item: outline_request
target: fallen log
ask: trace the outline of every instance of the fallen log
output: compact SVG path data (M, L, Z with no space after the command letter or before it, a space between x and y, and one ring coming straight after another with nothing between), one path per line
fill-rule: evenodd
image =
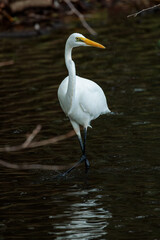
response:
M27 1L22 0L24 1L13 2L10 4L10 8L12 12L12 13L21 12L28 8L41 8L52 7L53 5L53 0L25 0Z

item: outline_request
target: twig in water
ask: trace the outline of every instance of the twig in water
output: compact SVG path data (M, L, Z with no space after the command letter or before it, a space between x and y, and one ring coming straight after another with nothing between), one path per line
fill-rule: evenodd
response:
M35 137L40 131L41 129L41 125L37 125L37 126L27 138L25 142L22 144L23 148L27 148L31 143Z
M21 144L16 146L7 146L3 148L0 148L0 152L11 152L18 151L24 149L33 148L43 146L50 144L54 144L58 142L66 139L71 137L75 135L75 132L73 130L69 132L66 134L55 137L49 139L38 141L34 141L33 143L33 140L38 133L39 133L41 129L41 125L38 125L33 131L27 138L24 143Z
M77 15L80 20L82 24L88 31L89 32L93 35L94 35L98 34L94 31L94 29L90 27L88 23L86 21L83 15L83 14L80 13L71 2L70 0L64 0L64 1L70 8L75 15Z
M14 61L12 60L4 62L0 62L0 67L11 65L15 64L14 63Z
M138 17L136 16L146 11L155 9L156 8L160 7L160 4L156 4L158 5L155 5L151 7L143 9L140 11L133 14L131 14L127 16L128 18L133 16L134 17Z
M33 130L31 134L29 134L25 141L21 144L17 146L9 146L2 148L0 148L0 152L9 152L18 151L24 149L32 148L36 147L43 146L50 144L54 144L62 140L64 140L70 137L75 135L75 133L73 130L66 134L55 137L48 139L40 141L34 141L33 143L33 140L40 131L41 129L41 125L37 125L37 127ZM11 163L1 160L0 161L0 165L1 165L8 168L22 170L28 170L33 169L33 170L37 169L44 170L48 170L57 171L66 169L68 166L49 165L33 164L29 164L25 163L21 164Z
M43 170L49 170L56 171L63 170L67 168L68 168L68 166L64 166L63 164L63 166L53 165L49 165L33 164L27 164L25 163L21 164L11 163L1 160L0 161L0 165L1 165L7 168L22 170L38 170L36 169Z

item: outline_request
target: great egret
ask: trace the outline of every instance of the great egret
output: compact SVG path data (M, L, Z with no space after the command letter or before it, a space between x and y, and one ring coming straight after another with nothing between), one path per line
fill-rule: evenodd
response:
M82 152L82 156L78 162L64 174L68 173L80 163L80 162L85 161L86 171L89 167L89 162L86 156L85 145L86 145L87 129L90 125L91 120L96 119L99 115L109 113L110 111L108 107L106 98L102 89L99 85L92 81L84 78L82 78L76 75L76 70L74 61L72 59L72 50L74 47L85 46L92 46L100 48L105 48L104 46L88 39L81 34L77 33L72 33L69 37L66 42L65 49L65 61L69 76L66 77L61 83L58 89L58 97L61 107L64 112L69 118L74 130L78 137L80 144ZM82 139L80 130L80 126L83 126L84 130L84 142Z

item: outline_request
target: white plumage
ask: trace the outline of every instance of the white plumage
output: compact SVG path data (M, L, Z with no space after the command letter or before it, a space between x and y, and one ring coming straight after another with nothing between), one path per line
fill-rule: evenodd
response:
M90 121L100 116L98 115L105 114L109 112L110 112L107 105L106 98L102 89L99 85L92 81L87 79L76 76L76 83L74 95L74 100L72 104L72 107L69 112L68 109L66 102L67 102L67 96L66 96L68 85L69 77L66 77L62 82L59 87L58 92L58 96L60 103L61 106L66 115L68 116L71 121L86 128L90 125ZM78 133L77 130L76 128L76 133Z
M68 70L69 76L64 79L60 85L58 91L58 98L61 106L64 112L69 118L74 129L79 139L81 145L83 157L87 161L85 154L85 139L83 144L80 131L80 125L84 127L86 133L87 133L87 129L90 125L91 120L96 119L99 115L109 113L110 111L107 104L106 98L102 89L99 85L92 81L78 76L76 74L75 64L74 63L71 56L73 47L84 46L93 46L101 48L106 48L102 45L85 38L82 34L74 33L68 39L66 43L65 50L65 58L66 66Z

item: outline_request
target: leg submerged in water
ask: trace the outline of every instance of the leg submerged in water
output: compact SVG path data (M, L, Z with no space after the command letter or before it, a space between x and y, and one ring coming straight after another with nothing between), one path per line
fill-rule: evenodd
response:
M73 170L86 159L85 158L82 154L82 156L78 162L65 172L62 174L60 174L60 176L64 176L64 177L68 174Z
M78 166L78 165L84 161L85 161L85 165L86 173L88 172L90 165L88 160L86 156L86 142L87 134L87 130L88 129L84 128L84 141L82 141L81 134L77 134L79 142L80 142L81 152L82 150L82 156L78 162L65 172L66 173L64 173L60 175L65 176Z

